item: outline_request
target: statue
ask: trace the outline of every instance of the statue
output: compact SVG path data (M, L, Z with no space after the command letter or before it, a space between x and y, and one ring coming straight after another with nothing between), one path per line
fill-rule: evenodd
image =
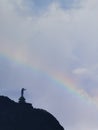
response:
M21 91L21 97L24 97L24 91L27 89L22 88Z
M19 103L23 103L21 104L25 103L24 92L26 89L22 88L21 91L21 97L19 99Z

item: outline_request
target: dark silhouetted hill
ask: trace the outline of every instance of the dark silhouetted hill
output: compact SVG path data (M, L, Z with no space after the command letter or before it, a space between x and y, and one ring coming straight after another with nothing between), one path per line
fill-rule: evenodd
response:
M51 115L51 114L46 111L41 109L37 109L33 108L31 104L25 103L17 103L8 98L9 97L0 96L0 130L64 130L63 128L56 119L56 118Z

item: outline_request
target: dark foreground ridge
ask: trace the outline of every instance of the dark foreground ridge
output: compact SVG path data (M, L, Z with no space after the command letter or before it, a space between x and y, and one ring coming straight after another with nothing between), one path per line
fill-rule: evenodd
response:
M63 128L56 119L56 118L52 116L49 112L46 111L41 109L37 109L33 108L31 104L25 103L19 103L15 102L7 97L1 96L0 97L0 130L64 130Z

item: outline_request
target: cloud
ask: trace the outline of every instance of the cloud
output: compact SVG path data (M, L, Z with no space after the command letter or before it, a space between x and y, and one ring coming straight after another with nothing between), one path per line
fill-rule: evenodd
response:
M85 68L78 68L74 70L73 73L76 74L80 74L78 75L85 74L89 71Z

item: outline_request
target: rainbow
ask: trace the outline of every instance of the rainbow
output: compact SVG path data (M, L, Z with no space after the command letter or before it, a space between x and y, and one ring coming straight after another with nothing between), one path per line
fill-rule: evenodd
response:
M64 86L68 91L68 92L72 93L76 95L82 99L86 100L90 103L92 104L92 103L96 105L97 107L98 105L98 100L92 97L82 89L81 90L78 86L77 88L76 85L75 81L74 81L67 76L65 76L65 75L61 73L56 71L56 72L51 71L53 72L51 72L48 68L44 67L40 69L39 67L33 67L36 65L31 62L28 62L22 58L22 57L18 59L18 58L13 55L11 56L12 55L1 54L0 57L2 58L6 58L11 61L15 63L16 64L26 66L24 67L29 68L33 71L35 70L36 72L43 73L48 77L54 82L60 85L60 86Z

